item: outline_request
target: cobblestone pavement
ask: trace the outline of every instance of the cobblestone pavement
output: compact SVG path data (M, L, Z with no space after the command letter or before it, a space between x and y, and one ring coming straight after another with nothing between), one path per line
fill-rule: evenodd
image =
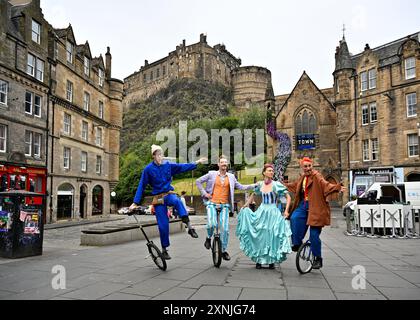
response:
M238 241L235 236L236 218L231 218L229 252L232 257L231 261L223 261L219 269L212 266L211 254L203 245L206 233L205 228L206 219L202 216L191 217L199 235L199 239L192 239L186 232L171 235L170 253L173 259L168 262L168 271L162 272L156 267L148 256L144 240L103 247L80 246L80 231L93 225L80 225L45 230L43 255L14 260L0 258L0 299L48 299L71 300L75 299L174 300L246 300L273 299L278 300L315 299L330 300L363 299L420 299L420 239L375 239L345 236L345 223L340 210L334 210L335 222L332 227L325 227L322 232L324 267L301 276L295 268L295 253L291 254L288 259L273 270L266 269L256 270L255 264L240 251ZM65 271L65 289L54 290L52 285L56 275L53 271L54 266L63 266ZM365 278L356 280L352 270L357 265L365 269ZM364 289L354 289L352 283L362 285L366 279ZM149 216L142 216L144 220L155 219ZM102 225L116 222L101 222ZM130 222L133 217L126 217Z

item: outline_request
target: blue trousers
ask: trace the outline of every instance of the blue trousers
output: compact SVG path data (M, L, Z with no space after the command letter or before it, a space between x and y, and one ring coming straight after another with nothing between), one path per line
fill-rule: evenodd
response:
M292 240L293 245L301 245L307 231L308 227L307 223L309 203L307 202L301 201L297 209L292 213L291 218ZM310 237L311 249L315 257L321 257L321 244L320 235L323 227L318 227L310 226Z
M219 218L219 223L217 220L216 204L210 202L206 202L207 212L207 228L208 238L211 238L218 223L219 226L219 230L222 247L222 252L226 251L228 245L229 235L229 218L230 204L221 204L222 208Z
M164 204L160 205L155 205L155 214L158 226L162 248L166 248L170 246L169 237L169 219L167 214L167 210L168 210L167 206L171 206L175 208L181 218L188 216L188 214L185 207L178 196L174 194L170 194L165 196L164 200Z

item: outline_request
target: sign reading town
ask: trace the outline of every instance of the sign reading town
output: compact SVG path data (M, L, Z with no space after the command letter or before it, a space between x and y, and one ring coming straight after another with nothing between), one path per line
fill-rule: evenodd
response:
M315 135L313 134L306 134L304 135L298 135L296 136L296 140L297 150L302 150L315 149Z

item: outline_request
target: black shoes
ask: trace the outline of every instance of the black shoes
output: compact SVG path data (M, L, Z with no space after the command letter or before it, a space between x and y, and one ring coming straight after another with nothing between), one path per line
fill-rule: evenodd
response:
M259 263L256 263L256 269L261 269L262 267L263 266Z
M162 257L166 260L170 260L171 258L171 257L167 251L168 250L163 250L162 253Z
M269 265L269 269L275 269L275 267L274 263L270 264Z
M190 234L192 238L198 238L198 234L196 233L195 229L192 228L188 230L188 234Z
M223 260L229 261L231 259L228 253L227 252L223 252L222 255Z
M297 252L299 250L300 246L301 245L293 245L292 247L292 251L295 252Z
M207 250L209 250L211 247L211 240L210 238L206 238L204 245Z
M314 269L318 269L322 268L323 264L323 261L321 257L316 257L315 256L314 261L312 268Z

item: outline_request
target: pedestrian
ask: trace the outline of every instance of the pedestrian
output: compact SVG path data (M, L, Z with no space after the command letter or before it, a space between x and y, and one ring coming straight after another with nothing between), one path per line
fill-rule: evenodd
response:
M206 162L207 158L203 158L193 163L179 164L163 160L163 151L161 147L156 145L152 145L151 152L153 161L144 168L133 203L130 207L130 211L136 208L140 205L144 191L147 185L151 185L153 189L152 191L153 199L152 204L155 210L155 214L158 225L163 257L168 260L171 259L167 249L170 245L169 238L169 227L168 206L175 207L184 224L188 227L188 233L194 238L199 238L190 222L187 211L178 196L175 194L174 189L171 185L172 179L174 175L193 170L197 168L197 164Z
M250 185L244 185L240 184L232 173L227 172L228 166L228 161L225 155L220 155L218 163L219 171L212 171L201 177L196 180L196 184L203 198L207 213L207 237L204 244L206 249L210 249L211 245L211 238L213 235L214 230L218 222L221 230L222 256L223 260L230 260L230 256L227 251L229 236L229 213L234 207L234 189L245 190L249 190L254 188L256 184ZM220 212L219 223L217 220L216 205L222 206L222 211ZM206 184L206 188L202 187L204 182Z
M313 162L309 157L305 157L299 161L302 172L301 176L297 181L290 183L285 183L285 185L290 192L295 194L295 197L290 216L286 215L291 221L292 237L292 250L296 252L301 245L309 226L310 228L310 236L309 238L312 252L314 256L314 261L313 268L318 269L322 268L323 264L322 258L320 234L324 226L330 225L331 216L330 209L327 198L334 193L343 192L347 189L339 184L332 184L325 180L321 173L313 169Z
M281 183L273 180L274 172L274 166L271 164L265 164L263 170L263 181L260 181L255 189L255 194L262 197L262 203L254 213L248 206L253 203L254 194L251 195L246 203L239 213L236 234L240 241L240 248L250 259L256 263L256 268L261 269L263 264L268 264L270 269L275 269L275 263L280 263L287 259L287 254L291 253L291 231L289 223L283 216L281 211L278 207L277 200L284 195L287 201L286 203L285 214L287 214L291 203L291 199L285 186Z

